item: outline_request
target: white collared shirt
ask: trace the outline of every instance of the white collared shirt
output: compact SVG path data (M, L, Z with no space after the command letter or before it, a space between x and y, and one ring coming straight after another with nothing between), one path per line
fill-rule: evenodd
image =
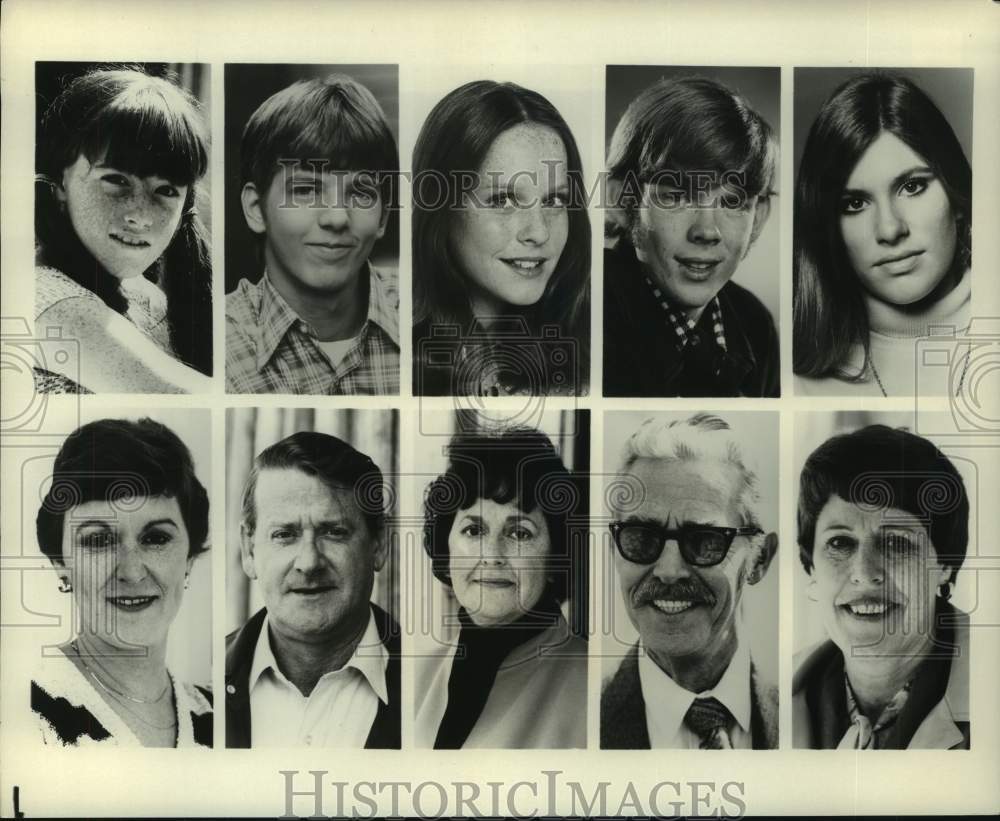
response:
M363 748L370 733L380 702L388 703L386 682L387 652L379 637L373 614L370 610L368 625L355 652L342 668L323 675L307 698L282 674L274 657L269 636L269 619L265 618L255 650L249 678L251 721L251 743L253 747L295 747L308 746L350 748Z
M745 642L740 641L727 669L715 687L700 693L693 693L683 688L661 670L641 645L638 663L640 683L645 704L647 725L651 749L699 749L700 737L684 723L684 717L695 698L717 698L730 712L735 719L727 726L733 749L750 749L752 744L750 727L751 707L750 684L750 654Z

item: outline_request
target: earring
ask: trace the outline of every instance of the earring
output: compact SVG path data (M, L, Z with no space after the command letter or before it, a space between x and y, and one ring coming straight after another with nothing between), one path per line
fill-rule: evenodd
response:
M944 601L949 601L952 594L952 582L948 581L938 586L937 596Z
M58 587L59 592L64 593L68 593L72 592L73 588L72 584L67 577L60 577L60 583Z
M184 586L184 590L189 588L190 580L190 574L185 574L184 583L183 588Z

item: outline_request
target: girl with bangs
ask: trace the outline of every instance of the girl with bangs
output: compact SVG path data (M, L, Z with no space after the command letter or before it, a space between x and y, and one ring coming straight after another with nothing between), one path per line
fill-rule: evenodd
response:
M590 225L586 211L580 154L570 128L555 107L541 94L512 83L479 80L460 86L437 103L424 122L413 153L414 393L418 395L582 395L589 391L589 313Z
M46 110L40 126L36 173L35 233L36 237L36 333L52 338L52 333L79 346L79 357L51 357L35 367L36 388L41 392L194 392L208 389L212 370L211 268L207 232L198 215L199 183L208 169L208 136L198 104L191 94L167 79L150 75L139 67L94 69L70 81Z

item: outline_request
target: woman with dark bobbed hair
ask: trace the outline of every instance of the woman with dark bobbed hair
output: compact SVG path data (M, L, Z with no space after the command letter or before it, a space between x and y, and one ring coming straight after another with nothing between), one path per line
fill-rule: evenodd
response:
M189 449L169 428L152 420L105 419L86 424L69 436L57 455L50 488L36 517L38 544L60 578L60 591L72 594L80 631L54 658L44 658L31 687L31 705L45 743L65 746L110 745L163 747L212 746L212 712L210 691L177 681L166 666L167 641L172 622L177 615L194 561L207 550L209 501L205 489L196 476Z
M198 214L201 181L208 168L208 132L196 100L177 84L134 67L91 70L68 83L45 112L38 137L35 215L36 267L35 327L60 329L62 337L79 342L79 360L54 358L35 370L37 389L46 392L191 392L209 389L212 370L211 264L206 230Z
M916 377L915 339L931 334L932 325L964 331L970 322L972 174L968 161L950 124L928 95L906 77L884 72L864 72L841 84L824 104L809 133L801 159L796 190L794 227L794 370L799 394L894 396L912 394L918 379L921 393L947 393L947 368L929 368Z
M793 734L795 747L855 749L968 749L970 737L968 693L969 657L968 616L949 603L952 587L967 553L969 504L962 478L952 463L931 442L904 430L875 425L831 438L810 455L801 473L798 515L798 538L801 560L809 578L807 597L817 605L829 639L797 658L793 689Z
M478 748L581 748L586 746L586 715L587 641L571 632L559 606L567 599L574 574L567 520L586 495L582 485L567 470L549 439L539 431L519 428L492 434L459 434L450 442L448 469L428 486L425 499L424 547L432 561L433 575L448 588L458 608L457 631L447 621L436 653L422 658L417 668L417 745L439 749Z
M515 84L480 80L463 85L446 95L430 112L419 135L413 154L414 394L422 395L583 394L589 380L589 317L590 231L579 150L565 120L544 96Z

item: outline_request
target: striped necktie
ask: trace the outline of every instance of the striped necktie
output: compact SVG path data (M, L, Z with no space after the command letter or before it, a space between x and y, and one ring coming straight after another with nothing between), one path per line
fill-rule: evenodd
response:
M719 701L715 698L696 698L686 713L684 721L700 737L700 749L732 749L732 744L727 728L732 717L728 709Z

